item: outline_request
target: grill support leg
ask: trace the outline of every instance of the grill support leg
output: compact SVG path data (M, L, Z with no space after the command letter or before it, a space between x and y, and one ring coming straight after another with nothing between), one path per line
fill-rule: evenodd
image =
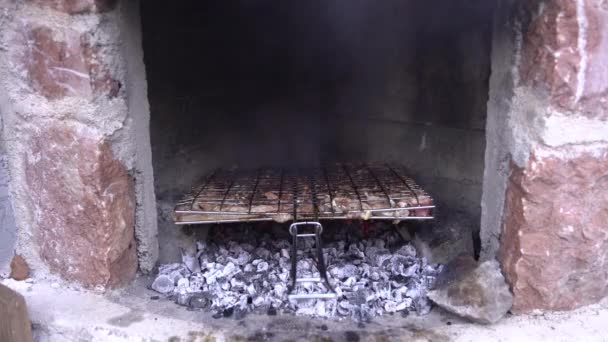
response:
M291 299L330 299L335 298L335 291L329 282L326 266L323 254L321 235L323 230L322 225L318 222L298 222L292 224L289 229L289 231L292 236L291 269L290 275L291 277L291 285L288 289L288 294ZM315 237L316 253L316 259L317 268L320 274L320 278L297 278L297 239L306 237ZM323 281L331 293L317 294L291 295L291 292L295 289L297 281L308 282L318 282ZM301 234L297 231L299 226L307 226L314 226L315 230L314 233L305 233Z
M291 285L288 289L288 296L294 290L296 286L297 270L297 243L298 239L297 228L294 235L292 232L291 226L290 228L290 233L292 234L292 240L291 257L290 255L291 263L291 269L290 273Z
M326 266L323 253L321 238L321 233L319 229L315 229L315 241L317 252L317 267L319 271L321 277L324 281L327 287L331 292L335 292L332 286L330 285L329 280L327 275Z

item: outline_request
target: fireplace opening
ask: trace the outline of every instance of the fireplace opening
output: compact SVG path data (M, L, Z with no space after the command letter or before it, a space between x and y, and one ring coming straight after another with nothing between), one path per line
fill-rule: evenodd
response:
M429 287L441 266L461 254L474 255L479 248L478 242L485 143L485 127L490 61L492 1L459 2L436 0L422 2L312 1L297 3L259 0L255 1L183 1L169 6L159 1L142 1L142 30L151 117L150 125L156 195L159 215L160 274L168 275L176 289L179 276L189 272L187 263L194 254L201 268L203 261L217 264L204 246L213 246L213 256L226 258L217 272L225 272L228 260L264 247L277 264L284 262L283 241L290 243L289 222L264 222L176 225L174 209L182 199L217 169L283 170L322 169L329 165L400 165L433 199L433 219L412 223L401 220L371 220L371 226L359 217L324 222L323 240L338 251L327 261L329 274L359 251L365 255L360 263L373 262L367 249L381 248L389 260L394 259L397 274L385 269L387 284L410 267L415 267L419 283ZM235 260L230 267L258 267L269 261L259 257L240 265ZM299 256L315 255L314 245L304 241ZM426 311L412 294L408 309L418 306L420 313ZM305 275L317 279L319 270L311 266ZM235 276L228 280L228 288L245 281ZM274 287L285 279L261 279ZM387 313L402 302L381 307Z

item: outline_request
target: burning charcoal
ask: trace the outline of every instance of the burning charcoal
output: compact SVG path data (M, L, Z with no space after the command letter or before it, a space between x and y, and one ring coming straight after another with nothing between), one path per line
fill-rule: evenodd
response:
M349 277L343 281L342 284L343 287L351 288L355 285L357 281L355 277Z
M257 264L257 273L264 272L268 271L269 265L267 262L263 261Z
M222 272L219 270L210 270L206 272L203 275L205 279L207 284L212 284L216 283L218 277L222 275Z
M228 262L225 266L221 273L223 277L230 277L240 271L235 265L234 263L230 262Z
M272 245L277 249L287 249L291 248L291 242L285 239L275 239L272 241Z
M343 291L341 287L339 286L334 286L334 290L336 294L337 297L340 298L344 296Z
M420 315L425 315L429 313L431 309L430 303L426 296L422 296L414 300L413 304L417 314Z
M251 296L255 296L257 294L257 290L256 290L254 285L253 284L249 284L246 289L247 293Z
M185 291L189 286L190 285L189 282L188 278L182 278L178 280L176 288L179 290L181 290Z
M185 291L180 291L182 292L178 292L175 297L175 301L178 305L187 306L189 303L191 296L191 294Z
M282 268L280 269L286 270L290 268L291 266L290 259L288 258L283 257L279 258L279 266Z
M205 279L201 273L195 273L190 276L189 281L188 291L191 292L199 292L205 283Z
M243 307L238 306L234 308L233 317L236 320L240 320L244 319L247 313L247 309Z
M228 244L228 249L231 254L236 255L240 254L243 250L241 246L238 242L234 241L229 241Z
M321 317L326 315L326 301L317 301L316 305L315 306L315 315L317 316L321 316Z
M404 297L405 297L408 289L406 286L402 286L402 287L395 289L391 292L391 296L389 297L398 302L402 302Z
M202 272L203 271L210 270L218 268L216 263L214 262L207 262L205 263L201 263Z
M169 274L169 276L174 282L176 285L181 279L185 279L187 280L190 274L189 273L184 273L180 271L173 271L173 272Z
M183 264L162 265L159 269L159 277L163 275L170 285L167 294L173 294L177 302L197 310L218 310L222 318L224 311L232 312L229 316L239 319L251 310L259 311L267 307L276 314L276 308L281 308L285 311L315 316L330 317L336 314L363 322L374 316L388 313L414 311L421 313L428 312L429 307L426 292L435 281L441 266L427 264L423 258L417 258L413 246L406 244L392 253L387 248L401 239L392 229L390 225L377 225L373 231L375 237L364 239L352 234L346 229L336 232L337 241L328 243L323 250L329 275L337 296L336 300L289 301L286 295L291 281L291 267L290 236L285 234L280 238L254 230L247 230L247 226L225 232L223 237L226 241L199 243L197 256L203 271L191 272L186 257ZM298 248L297 277L320 277L316 263L314 239L303 239ZM294 293L325 293L329 291L323 283L299 283Z
M385 299L391 298L391 288L390 284L384 283L383 283L376 282L372 283L372 289L375 291L378 298Z
M270 316L276 316L277 314L277 309L273 306L271 305L268 309L267 314Z
M239 301L239 297L233 293L231 292L225 292L225 296L221 298L221 306L225 308L228 307L232 307L236 305Z
M279 284L275 284L273 289L276 296L280 298L283 298L285 294L287 289L285 285Z
M254 250L254 253L259 259L266 260L270 258L271 254L269 250L265 248L259 247Z
M231 317L233 315L234 311L234 307L230 307L225 309L224 308L222 315L223 313L223 317Z
M383 267L390 263L390 258L391 260L392 256L388 251L384 252L383 251L379 251L372 256L374 257L369 257L373 265L379 267Z
M409 281L407 285L407 290L405 294L406 296L411 298L415 298L419 297L422 293L421 285L420 282L416 281Z
M220 284L222 290L227 291L231 289L231 284L228 282L224 282Z
M255 307L259 307L265 304L265 299L262 297L255 297L257 298L253 299L252 305Z
M408 258L401 255L396 255L391 258L391 262L389 265L390 270L393 275L399 275L405 277L411 277L415 275L419 268L418 264L412 260Z
M246 284L242 281L237 279L238 278L233 278L230 280L231 290L234 291L239 291L245 289Z
M337 307L337 311L339 315L343 316L347 316L351 315L353 310L353 306L349 303L345 301L340 301Z
M190 272L184 264L178 264L170 264L159 267L159 274L164 274L168 276L175 284L181 278L189 276Z
M343 279L356 276L357 272L358 271L356 266L352 264L340 264L342 265L338 265L330 266L329 273L334 277L339 279Z
M301 300L297 302L296 316L297 315L314 316L316 312L316 311L315 307L310 303L314 302L313 300L309 300L303 301L305 300Z
M369 290L365 289L360 289L355 292L355 294L351 299L351 304L358 305L365 304L370 301L372 295L373 295Z
M405 299L397 304L396 310L398 311L402 311L407 309L407 308L411 307L413 303L412 299L408 298Z
M190 253L186 250L182 249L182 262L187 268L192 273L201 271L200 260L196 257L196 253Z
M384 301L383 307L386 312L390 313L394 313L398 311L397 308L397 303L393 301L387 300L388 301Z
M239 266L243 266L247 264L250 260L251 259L251 255L247 252L245 251L241 251L238 255L238 257L236 258L229 258L230 261L235 264Z
M300 259L298 262L296 267L297 269L298 274L299 274L310 271L312 267L312 266L309 260L305 259Z
M168 275L164 274L160 274L154 281L151 286L151 288L157 292L164 294L169 294L173 291L175 287L174 282Z
M371 319L373 315L373 311L369 306L365 304L362 304L358 306L354 306L352 312L352 319L358 322L369 322Z
M414 246L410 244L406 244L399 248L395 253L401 255L411 257L416 257L416 250Z
M280 250L281 256L282 258L289 259L290 257L290 253L288 249L284 248Z
M243 243L240 245L242 249L246 252L251 254L255 249L256 248L252 245L248 243Z
M355 244L351 244L349 247L348 254L353 257L357 258L361 258L361 259L365 258L365 255L361 248L357 245Z
M180 271L184 269L185 265L177 263L171 263L173 264L169 264L161 265L159 268L159 274L169 274L173 272L174 271Z
M207 294L199 293L191 296L188 305L190 308L198 310L208 308L211 304L211 302Z
M372 242L373 246L381 249L385 249L386 243L386 241L382 239L372 239Z
M366 263L362 263L359 267L359 270L361 277L366 278L368 278L370 275L371 271L371 267L370 265Z

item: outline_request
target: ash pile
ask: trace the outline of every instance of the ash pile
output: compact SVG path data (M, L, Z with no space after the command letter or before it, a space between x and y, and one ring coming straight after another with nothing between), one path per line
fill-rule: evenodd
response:
M428 264L425 258L417 256L414 246L402 238L390 224L376 223L365 234L359 225L340 223L325 227L323 250L330 282L337 295L336 299L325 299L289 300L291 237L284 225L268 226L255 226L243 224L232 226L217 226L211 229L208 240L198 242L196 255L183 254L183 263L168 264L160 266L158 275L151 286L154 290L174 299L179 304L195 309L213 311L216 318L233 316L238 319L249 313L274 314L278 311L318 317L349 317L360 322L368 321L374 317L389 313L415 314L424 315L430 311L430 303L426 294L432 287L443 265ZM316 278L321 277L316 266L314 239L300 239L298 243L297 270L299 278L305 277ZM299 283L292 293L324 293L329 292L324 283Z

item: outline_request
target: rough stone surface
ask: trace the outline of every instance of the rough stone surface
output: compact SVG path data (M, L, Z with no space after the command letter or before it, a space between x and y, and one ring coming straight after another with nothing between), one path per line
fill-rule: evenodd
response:
M23 258L23 257L19 255L15 255L12 260L11 263L11 270L10 277L16 280L22 280L26 279L29 275L29 268L26 262Z
M106 11L114 7L116 0L28 0L32 3L45 8L51 8L58 11L70 14L76 14L90 12L99 12Z
M461 279L465 276L472 272L478 265L477 261L471 256L466 254L462 254L453 259L448 263L444 267L442 271L439 275L435 283L436 288L442 288L447 286Z
M602 150L582 153L576 156L568 156L533 154L525 168L513 166L508 185L505 206L508 213L505 218L501 239L500 260L507 279L514 294L514 310L519 313L538 309L567 310L597 301L608 294L608 214L608 147Z
M605 1L589 0L554 0L550 1L526 1L524 6L525 12L531 16L523 36L520 72L522 81L526 84L542 89L547 92L551 104L559 109L576 111L595 118L608 119L608 50L608 7Z
M83 57L89 73L90 75L90 86L95 94L102 94L112 98L117 97L122 86L121 82L113 78L110 72L104 64L99 60L99 55L102 54L101 48L97 43L96 45L93 38L90 34L81 36L81 41L83 49Z
M34 89L50 99L60 98L69 95L89 96L91 94L90 77L86 65L80 41L80 36L77 31L66 29L61 32L57 32L50 28L42 26L30 28L27 34L27 38L31 43L22 60L28 71L28 76Z
M112 286L125 283L133 277L137 268L134 238L134 205L133 182L122 164L114 158L108 145L97 137L87 135L86 131L52 124L30 141L30 153L26 159L26 178L30 193L37 195L31 197L31 207L35 212L35 236L42 258L54 272L58 272L66 279L79 282L88 286Z
M23 63L27 69L31 85L35 90L49 99L56 99L68 96L78 96L87 98L94 94L102 94L112 98L116 97L122 86L121 82L113 78L107 67L101 60L102 48L99 43L95 43L95 38L92 33L82 33L69 29L55 30L45 26L39 26L28 29L27 38L31 42L23 55Z
M478 323L487 324L495 323L507 313L513 302L513 298L505 281L501 273L498 261L492 260L483 263L478 267L460 279L446 286L428 293L429 298L438 305L446 310Z

